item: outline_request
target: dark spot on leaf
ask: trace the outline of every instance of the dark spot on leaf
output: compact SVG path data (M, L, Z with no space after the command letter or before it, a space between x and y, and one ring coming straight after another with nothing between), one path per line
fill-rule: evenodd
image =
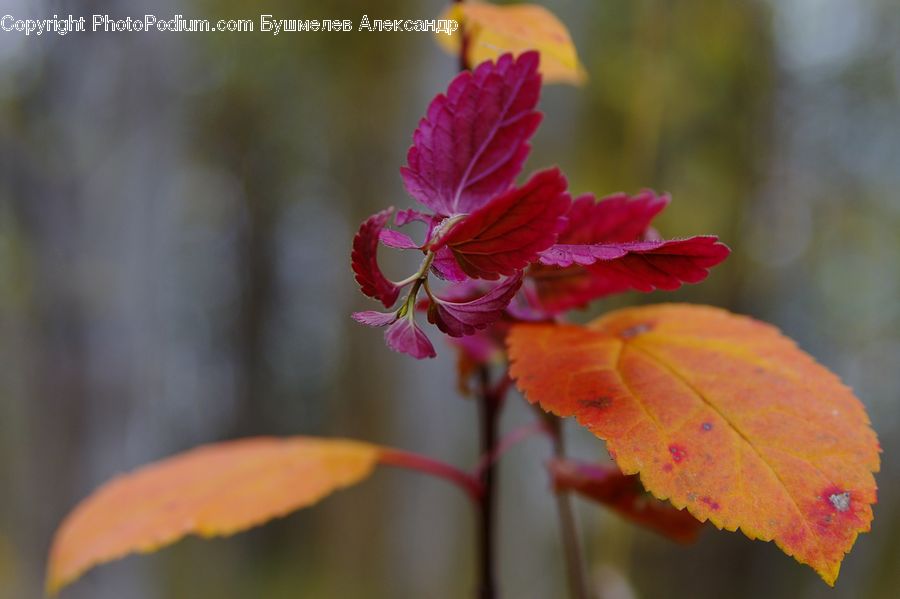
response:
M713 510L716 511L720 509L719 503L707 496L701 496L700 501L708 506Z
M845 492L831 494L828 499L832 506L839 512L845 512L849 510L851 501L851 495L850 491L843 491Z
M607 408L612 403L612 399L608 397L601 397L591 400L583 400L579 402L582 407L601 410Z
M663 465L663 470L666 472L671 472L673 469L673 467L671 463L667 463Z
M624 339L629 339L634 337L642 333L652 330L652 323L639 323L623 330L620 334L620 337Z
M712 430L713 426L712 423L708 422L703 422L701 426L701 427L703 431L708 431Z
M672 456L673 462L679 463L684 460L687 456L687 452L685 448L679 445L674 444L669 446L669 450Z

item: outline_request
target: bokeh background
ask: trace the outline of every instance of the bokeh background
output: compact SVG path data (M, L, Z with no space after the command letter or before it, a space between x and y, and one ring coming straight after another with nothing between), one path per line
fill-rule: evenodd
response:
M51 533L74 503L111 475L197 444L247 435L302 434L351 436L421 451L465 466L476 460L475 405L456 396L453 353L441 344L437 360L420 363L385 350L379 333L354 325L348 312L373 307L355 288L348 265L350 240L361 219L386 205L409 206L398 175L413 130L429 99L446 85L456 66L425 33L88 34L34 38L0 32L0 598L38 598ZM651 187L672 192L675 201L658 223L665 235L719 233L735 252L704 284L673 293L631 294L599 303L581 319L618 305L673 300L712 303L774 322L853 386L867 406L884 449L874 531L859 538L834 591L771 545L710 529L691 548L677 546L579 501L577 506L594 582L604 598L662 597L892 598L900 582L900 376L900 14L895 0L604 0L544 2L569 25L591 79L585 87L546 87L530 168L558 163L569 177L573 191L605 193ZM315 508L234 538L212 542L190 539L153 556L132 558L98 569L64 592L65 599L471 597L473 522L463 496L443 483L385 470L360 486L336 495ZM504 597L523 599L565 596L554 509L541 466L550 448L537 439L514 450L502 466L501 575ZM439 1L330 2L94 1L0 0L0 13L23 18L59 14L182 15L191 18L253 18L264 12L284 18L431 18L443 8ZM569 427L579 458L606 459L602 443ZM502 423L507 430L531 417L515 398Z

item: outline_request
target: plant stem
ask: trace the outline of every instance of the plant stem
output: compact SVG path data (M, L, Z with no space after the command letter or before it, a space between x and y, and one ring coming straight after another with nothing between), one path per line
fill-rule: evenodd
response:
M475 469L475 473L476 477L480 476L483 470L489 466L495 463L510 449L534 435L539 434L547 434L548 436L552 433L542 418L532 423L520 427L506 434L498 440L493 453L489 455L483 455Z
M491 461L480 472L481 494L478 509L478 521L477 530L479 581L478 596L482 599L496 599L496 586L494 573L495 525L496 500L495 491L495 484L497 473L497 464ZM480 389L478 398L480 414L480 434L481 456L492 456L496 449L498 426L498 416L503 398L492 390L490 384L490 371L488 366L482 365L479 369L479 377Z
M464 491L474 503L479 504L482 493L480 484L475 477L447 463L414 453L395 449L384 449L378 459L382 464L397 467L413 470L443 479L457 486Z
M585 575L580 543L569 493L558 489L555 494L560 527L560 532L563 549L570 595L572 599L588 599L590 596ZM549 414L544 414L552 433L553 445L553 454L558 459L565 459L565 446L564 439L560 424L560 419Z
M422 278L426 275L429 268L434 258L434 252L428 251L422 263L416 273L400 281L392 283L397 287L401 287L414 282Z
M498 435L498 417L506 389L504 384L493 390L490 383L490 367L484 364L479 367L479 382L480 386L478 399L480 424L480 454L487 462L479 465L476 473L481 489L478 505L478 514L477 535L479 580L478 595L479 599L496 599L496 586L494 570L495 536L495 483L497 472L497 464L489 457L495 455ZM464 30L460 30L461 39L458 66L460 72L468 69L468 51L469 39ZM456 4L463 0L454 0Z

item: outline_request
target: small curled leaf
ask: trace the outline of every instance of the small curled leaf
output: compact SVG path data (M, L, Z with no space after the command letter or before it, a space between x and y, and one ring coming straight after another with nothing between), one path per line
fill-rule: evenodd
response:
M411 237L401 232L389 229L383 229L380 233L379 238L381 243L389 247L397 249L417 249L419 246Z
M467 301L451 301L435 297L429 308L428 315L429 321L437 325L441 331L453 337L461 337L474 334L478 330L483 329L501 318L506 308L522 283L522 273L516 273L480 297Z
M354 320L359 323L367 326L378 327L385 326L390 324L397 320L397 314L394 312L363 311L361 312L356 312L351 315Z
M358 283L363 293L368 296L381 301L386 308L390 308L396 301L401 289L386 278L381 271L377 261L377 254L381 232L394 211L391 207L370 217L363 222L354 238L351 255L351 265Z
M436 354L434 347L426 335L411 317L402 317L389 326L385 334L385 341L389 348L397 352L407 354L416 359L435 358Z

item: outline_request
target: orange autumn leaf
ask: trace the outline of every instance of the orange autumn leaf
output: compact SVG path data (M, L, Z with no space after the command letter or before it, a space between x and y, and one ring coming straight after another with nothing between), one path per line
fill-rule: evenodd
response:
M144 467L108 482L77 506L61 525L52 543L47 574L47 590L52 595L94 566L137 552L153 552L191 533L206 537L230 535L312 504L334 491L361 481L371 473L381 451L377 446L353 441L294 437L290 438L252 438L203 446Z
M675 509L671 504L655 499L641 485L637 476L624 474L614 466L605 466L583 463L572 460L557 459L549 463L548 467L553 478L554 488L558 491L571 491L604 505L630 521L680 543L690 543L696 540L698 534L703 525L686 511Z
M450 35L436 34L439 45L450 54L459 55L462 35L468 36L467 59L469 64L475 65L487 60L495 60L507 51L517 55L528 50L540 51L541 60L539 69L545 83L568 83L580 85L586 80L586 74L580 62L569 32L556 16L541 6L533 4L496 5L478 2L463 2L452 4L440 18L457 20L460 24L460 29Z
M571 416L603 440L624 474L640 474L642 485L657 497L729 531L740 529L750 538L774 541L783 551L815 569L830 586L835 583L843 556L850 550L858 534L869 530L877 491L873 475L878 470L880 448L863 407L847 386L772 326L713 307L671 304L617 310L585 326L541 324L515 325L508 338L512 375L529 400L562 417Z

